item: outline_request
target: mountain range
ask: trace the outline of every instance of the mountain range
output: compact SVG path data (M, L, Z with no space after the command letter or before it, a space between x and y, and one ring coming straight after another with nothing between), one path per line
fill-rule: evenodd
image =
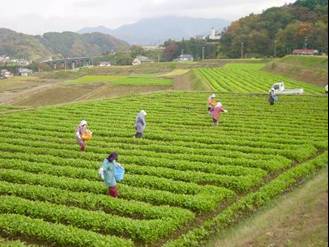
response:
M200 18L180 17L169 16L157 18L143 19L133 24L124 25L116 29L111 29L103 26L93 27L87 27L80 30L77 32L83 34L97 32L113 35L113 36L125 41L132 45L155 45L160 44L169 39L178 40L189 39L198 35L204 35L209 34L211 29L214 28L219 31L230 24L230 22L222 19L210 19Z
M42 34L42 36L38 35L36 36L19 33L5 28L0 28L0 55L5 55L16 58L23 58L36 61L52 58L74 57L91 56L97 56L109 52L128 49L130 47L127 43L107 34L97 33L80 34L72 32L55 33L55 32Z

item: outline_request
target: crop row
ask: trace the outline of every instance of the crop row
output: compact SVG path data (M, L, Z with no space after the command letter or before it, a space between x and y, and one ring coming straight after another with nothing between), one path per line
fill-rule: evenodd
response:
M161 167L165 168L169 168L166 173L174 169L178 171L196 171L206 173L235 176L241 176L251 174L263 176L267 174L259 168L248 168L236 165L227 166L216 164L198 162L176 161L162 159L143 157L145 158L134 157L129 158L123 158L126 167L132 170L134 174L153 176L158 178L162 175L159 171ZM15 152L15 153L4 151L0 152L0 157L3 161L2 164L7 163L14 159L36 163L45 163L57 166L57 169L62 166L76 168L77 166L80 168L85 168L93 171L93 175L95 175L95 171L99 168L99 164L93 161L89 161L81 158L64 158L47 155L38 155L22 152ZM147 167L151 167L151 170Z
M78 228L100 233L100 234L107 235L119 236L131 239L136 241L150 242L161 238L176 230L179 226L174 219L168 218L156 220L137 220L115 216L98 211L89 211L77 208L58 205L45 202L32 201L13 196L0 196L1 203L0 206L0 214L16 214L44 220L45 221L55 223L60 223L64 225L70 225Z
M123 184L119 184L120 198L131 200L143 201L159 205L166 205L177 206L190 209L196 211L208 211L215 208L222 201L232 197L235 194L229 190L222 188L213 189L209 190L205 189L194 195L181 194L157 190L153 188L149 189L141 187L129 186ZM66 177L61 177L44 174L37 174L25 172L17 170L5 169L0 169L0 176L3 181L13 182L23 184L41 185L44 186L79 192L87 192L97 194L105 194L105 188L101 181L92 181L84 179L78 179ZM236 183L240 186L244 185L250 188L251 184L255 187L255 181L250 177L249 180L245 179L241 181L236 178ZM139 186L142 186L144 181L148 179L147 177L145 178L139 178L140 183Z
M275 159L267 161L256 161L237 158L233 159L222 157L212 157L200 155L183 154L173 155L161 153L141 151L129 151L117 148L116 151L121 153L122 157L121 161L124 162L131 156L131 160L142 160L146 157L152 157L157 159L180 160L195 162L216 163L214 164L234 165L266 169L270 171L281 169L290 165L290 161L280 156ZM106 154L110 151L108 148L103 148L103 154L90 152L82 154L76 150L76 145L70 145L58 144L54 143L32 142L8 139L4 142L0 141L1 145L0 150L7 152L25 152L44 155L50 155L65 158L77 158L89 160L100 163L104 159ZM313 153L317 150L313 149L305 149L308 155ZM62 149L67 146L69 149ZM88 147L92 152L93 148ZM98 150L100 148L94 148Z
M75 227L49 223L39 219L34 219L24 216L12 214L0 214L0 230L8 236L13 238L17 237L29 239L33 238L38 241L41 241L48 245L53 245L67 247L67 246L90 247L124 247L133 246L132 241L122 239L115 237L104 236L90 231L80 229Z
M149 125L157 132L163 129L181 129L185 126L195 127L192 131L196 133L198 129L207 127L211 131L209 124L209 117L206 113L193 116L195 117L189 116L186 120L181 118L173 117L169 119L164 117L154 115L149 117L148 120ZM230 114L224 116L226 120L223 128L228 131L232 131L237 129L246 130L250 129L251 130L256 126L261 126L264 131L269 130L269 124L278 118L278 116L273 116L269 114L262 116L260 112L254 113L254 116L248 112L248 116L240 116L241 112L238 113L230 112ZM49 111L49 114L39 113L38 115L26 117L22 116L13 116L10 121L30 123L34 121L43 122L45 119L50 121L42 124L45 128L48 124L61 128L65 126L71 129L74 128L77 123L73 116L70 117L67 112L59 113ZM299 129L306 137L310 134L303 129L303 126L312 126L313 124L314 128L312 132L316 130L324 130L321 128L329 125L325 121L325 115L321 116L318 115L321 119L314 118L306 122L302 122L305 116L300 117L297 119L285 119L280 116L281 120L286 120L277 123L276 127L273 131L277 132L283 129L290 129L294 133ZM121 122L122 116L119 115L117 118L113 117L110 121L107 121L111 128L118 129L123 128L128 130L133 128L134 118L130 117L132 121ZM104 121L106 120L106 116L102 117L88 113L88 118L92 124L97 126L104 125ZM61 120L60 124L52 118L57 117L57 113ZM109 128L103 127L104 132ZM6 120L2 123L9 123ZM319 124L318 126L314 126L315 123ZM66 118L62 118L65 113ZM303 114L307 114L304 111Z
M254 153L267 154L280 153L294 157L294 152L289 151L299 149L296 145L307 144L307 140L299 141L295 137L293 141L290 136L286 137L287 141L280 139L282 144L270 142L270 138L260 138L256 139L251 137L247 140L239 138L238 140L226 137L219 139L216 138L205 143L200 143L205 139L203 138L192 137L186 138L182 137L181 139L185 140L184 142L179 140L179 136L174 135L171 137L176 139L170 141L172 148L180 147L178 146L196 149L209 149L209 145L215 146L221 144L219 147L223 147L223 150L235 150L244 153ZM13 135L14 133L21 134L23 138L24 136L31 135L31 138L40 138L41 140L47 137L51 138L52 137L60 138L59 141L64 142L72 143L75 141L71 132L63 132L54 131L54 128L50 129L40 127L36 129L35 126L31 126L31 129L27 132L25 128L28 125L23 123L19 126L15 126L9 127L3 126L4 131L3 136ZM92 143L99 144L103 146L109 136L111 136L111 143L116 144L120 144L123 142L127 144L131 144L146 145L146 146L163 144L164 140L157 140L158 134L157 135L150 133L146 134L148 139L135 141L127 132L114 131L110 130L107 132L100 132L98 129ZM269 153L262 151L264 149L271 149ZM285 138L284 135L280 135L281 138ZM316 140L314 135L312 139ZM272 138L274 142L277 139ZM325 138L321 138L319 141L323 140ZM321 145L317 144L323 147L325 144ZM194 148L194 144L198 146ZM194 141L200 141L197 143Z
M36 163L19 159L3 159L1 156L0 164L0 168L8 169L25 171L38 174L44 173L49 175L60 176L65 176L71 178L76 178L99 181L99 177L97 173L96 175L95 169L89 169L77 167L69 166L57 166L53 164L47 163ZM188 194L195 195L204 191L214 193L219 192L218 187L210 186L201 186L194 183L181 182L168 179L150 176L140 175L135 175L127 174L123 183L130 186L141 187L160 190L169 191L180 194Z
M229 127L226 122L221 129L216 129L210 128L209 124L207 119L205 127L209 128L209 133L206 135L215 139L218 135L217 131L225 133L230 131L230 135L242 138L242 137L251 138L256 131L260 136L269 134L278 133L282 134L284 138L286 135L287 138L295 136L297 140L301 140L305 138L311 139L318 138L322 138L326 136L324 129L327 126L325 114L322 120L326 126L320 126L320 119L317 122L318 127L314 127L314 123L312 126L307 120L306 125L301 121L296 124L291 125L290 127L284 126L281 127L277 124L275 129L271 128L269 123L263 126L260 124L246 125L245 121L241 122L242 126L237 126L233 128ZM73 121L63 122L59 126L58 121L53 122L47 119L43 119L44 123L40 124L36 124L34 118L20 120L21 124L16 121L13 123L14 119L9 122L5 120L0 125L11 127L24 128L24 124L32 127L32 129L45 130L68 133L72 133L77 123L71 122ZM104 121L98 125L96 120L95 122L91 121L91 125L94 126L97 135L104 136L117 132L126 137L132 137L133 122L126 127L121 122L109 124L108 126L104 126ZM164 135L168 134L166 126L159 128L155 125L150 127L151 131L147 131L153 134ZM204 136L200 133L200 126L199 124L190 129L189 135L195 138ZM179 136L183 137L187 135L187 130L183 128L185 127L175 128L170 127L170 130L180 130L181 134ZM308 132L304 129L307 127L312 127ZM181 123L185 126L186 128L186 123ZM274 138L273 142L275 143L276 139ZM248 128L243 127L248 125ZM294 140L292 143L296 143ZM172 126L177 126L176 124Z
M100 210L105 212L111 214L138 219L156 219L171 218L176 220L178 224L184 224L194 218L194 215L191 211L184 209L166 206L156 206L146 203L121 199L114 200L105 195L96 195L92 193L80 192L76 192L38 185L21 184L5 182L6 181L0 181L0 195L12 195L34 201L45 201L51 203L65 205L71 207L76 207L93 211L98 211Z
M309 85L305 83L296 82L282 76L271 74L267 72L261 71L262 65L248 64L229 64L222 68L216 69L208 68L202 69L198 69L197 72L200 76L210 83L213 88L222 92L266 92L270 88L272 84L278 81L285 81L287 87L299 87L301 86L305 88L307 92L314 93L318 93L322 91L316 86Z
M328 152L325 153L312 160L308 161L288 170L275 179L262 187L256 192L251 193L242 198L238 201L227 208L217 216L204 222L200 227L196 228L185 234L176 240L170 241L164 246L167 247L197 247L202 245L202 241L206 240L210 235L217 231L220 231L241 220L242 217L245 217L268 203L273 199L306 177L311 175L320 169L328 166Z
M111 142L93 140L93 146L100 147L92 152L102 152L102 148L105 147L109 149L118 149L134 151L147 151L163 153L178 154L185 154L192 153L196 155L203 155L210 156L214 154L214 150L204 149L199 149L191 147L173 146L165 146L160 144L142 145L134 145L137 143L124 143L121 141L115 143ZM14 131L16 132L2 132L0 135L1 138L8 139L12 138L15 135L23 140L27 140L31 142L38 141L58 143L60 141L64 141L61 139L55 138L51 136L51 132L44 135L40 135L34 134L30 131L27 133L21 133ZM276 158L276 156L271 154L262 154L262 155L251 153L245 153L238 151L232 150L229 152L220 149L216 151L216 155L224 157L238 158L242 158L256 160L270 160ZM72 136L68 136L66 140L71 140L70 144L75 141Z

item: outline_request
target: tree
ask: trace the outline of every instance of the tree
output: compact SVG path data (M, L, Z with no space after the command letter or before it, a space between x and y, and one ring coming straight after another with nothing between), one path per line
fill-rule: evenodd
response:
M134 45L130 47L130 54L133 58L137 58L136 57L141 55L145 55L145 49L144 51L143 47L135 45Z
M166 61L171 61L177 57L178 57L179 53L179 48L175 41L171 40L167 41L166 41L164 45L165 48L163 54L163 60Z

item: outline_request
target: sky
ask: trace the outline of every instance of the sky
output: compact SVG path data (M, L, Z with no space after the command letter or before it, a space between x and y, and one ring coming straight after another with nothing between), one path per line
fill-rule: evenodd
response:
M130 24L144 18L160 17L165 16L182 16L208 18L219 18L231 21L238 19L251 13L257 14L270 7L280 6L295 2L295 0L193 0L8 0L0 0L1 11L0 20L0 28L8 28L20 32L28 34L41 34L52 31L60 32L65 31L77 31L85 27L106 26L104 27L115 28L125 24Z

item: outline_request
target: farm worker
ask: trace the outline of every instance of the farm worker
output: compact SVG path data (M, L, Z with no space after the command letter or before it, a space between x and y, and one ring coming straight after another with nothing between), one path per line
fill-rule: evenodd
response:
M110 196L115 198L118 197L117 185L117 181L115 173L116 171L116 167L123 167L117 162L118 160L118 155L116 152L112 152L103 162L103 164L100 170L102 172L101 176L104 181L104 182L108 189L107 194Z
M147 113L143 110L142 109L137 115L135 123L135 129L136 131L135 138L142 138L144 135L144 131L146 127L146 119Z
M269 95L268 100L270 104L270 105L274 105L277 100L278 102L278 97L276 95L274 89L271 89Z
M214 109L217 103L215 97L216 99L216 95L214 94L213 94L209 96L208 101L208 111L210 115L211 113Z
M87 131L87 126L88 124L86 120L82 120L76 129L76 136L77 142L80 146L80 149L82 152L85 151L86 147L86 142L83 138L83 136Z
M222 103L220 102L218 102L211 113L211 114L213 121L214 125L217 126L219 122L220 117L222 112L227 112L223 107Z

